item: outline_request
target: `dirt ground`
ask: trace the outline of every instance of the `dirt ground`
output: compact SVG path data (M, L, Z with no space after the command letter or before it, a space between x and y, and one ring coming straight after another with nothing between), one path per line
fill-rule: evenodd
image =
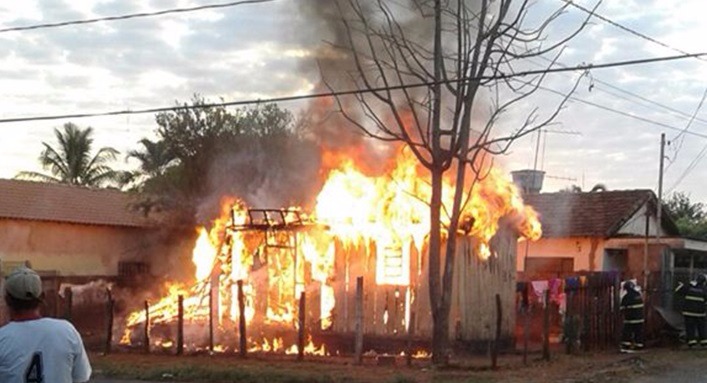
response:
M528 356L528 365L524 365L521 355L504 355L499 360L499 368L495 371L490 369L490 360L486 358L470 358L454 360L451 367L443 369L434 369L426 360L415 360L412 367L406 367L403 358L395 358L395 366L381 366L374 357L366 358L363 366L353 366L351 358L308 358L303 362L297 362L292 357L265 355L255 355L245 360L232 355L198 355L184 356L125 354L114 354L106 356L95 354L91 356L97 382L110 382L106 379L131 379L170 382L255 382L272 383L283 382L410 383L477 382L482 383L505 382L513 383L528 382L597 383L611 382L628 383L654 383L658 382L687 383L707 381L707 350L685 351L674 349L652 349L640 354L621 354L617 352L571 355L555 353L549 362L540 360L537 354Z
M684 350L673 348L647 350L639 354L621 354L617 352L609 352L589 355L583 354L573 356L557 355L549 362L537 362L528 367L516 369L510 368L506 371L499 371L499 375L494 377L496 382L539 382L586 383L606 383L610 382L625 383L656 383L661 382L680 383L707 382L707 350Z

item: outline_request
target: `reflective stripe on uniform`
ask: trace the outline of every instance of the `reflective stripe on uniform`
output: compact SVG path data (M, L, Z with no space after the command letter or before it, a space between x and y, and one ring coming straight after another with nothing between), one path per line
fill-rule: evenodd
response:
M625 306L629 309L633 309L642 308L645 306L642 304L633 304L635 305L631 305Z
M688 345L696 345L697 343L697 341L695 340L689 340L688 343Z
M636 319L634 320L625 320L624 323L631 324L635 324L644 323L644 319Z
M684 317L685 316L696 317L704 317L707 315L704 313L699 313L687 312L683 312Z
M687 300L703 302L705 301L704 297L691 296L689 296L691 295L685 296L686 301Z

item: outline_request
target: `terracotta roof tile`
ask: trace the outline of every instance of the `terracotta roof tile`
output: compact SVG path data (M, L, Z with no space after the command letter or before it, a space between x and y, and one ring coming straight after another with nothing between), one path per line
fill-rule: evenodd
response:
M654 201L655 197L651 190L622 190L618 191L612 191L577 193L570 192L531 194L523 196L525 203L533 206L540 215L543 233L543 237L579 237L583 236L608 237L616 233L627 220L647 201ZM674 226L667 216L663 223L670 229Z
M18 219L63 222L81 224L140 227L149 225L138 213L129 211L130 195L120 191L108 189L89 188L59 184L0 179L0 219Z

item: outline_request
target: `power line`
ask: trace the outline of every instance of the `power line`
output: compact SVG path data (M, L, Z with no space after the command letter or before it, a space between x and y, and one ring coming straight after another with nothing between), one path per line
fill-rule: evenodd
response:
M499 80L552 73L580 71L644 64L682 59L707 55L707 53L698 53L696 54L686 54L674 56L668 56L595 64L582 64L574 67L554 68L548 68L540 70L531 70L505 74L501 72L492 75L416 83L365 89L355 89L343 91L334 91L295 96L288 96L265 99L235 101L187 106L160 107L135 110L126 110L90 113L82 113L26 117L14 117L0 119L0 124L18 122L66 119L141 114L166 112L178 109L200 109L212 107L241 106L263 103L274 103L328 97L336 97L397 90L425 87L441 84L446 84L490 80Z
M604 110L651 124L672 130L682 132L683 129L660 122L643 117L635 115L600 104L572 96L569 96L569 99L595 107ZM542 86L538 86L538 88L564 97L568 96L560 91ZM707 134L704 134L691 131L685 131L685 134L688 134L707 139Z
M691 118L686 126L683 131L678 134L673 140L675 140L679 138L686 132L687 132L690 127L695 119L697 115L700 111L707 96L707 89L705 89L705 90L700 101Z
M705 89L701 99L691 118L688 122L683 130L674 137L671 141L676 142L676 147L673 160L674 161L677 157L682 147L684 140L684 134L688 131L691 126L697 115L700 111L707 96L707 89Z
M177 8L151 12L136 13L114 16L110 16L98 18L57 22L15 27L11 27L0 29L0 33L33 30L49 28L54 28L75 25L89 24L106 21L113 21L166 15L171 14L185 13L213 9L226 8L241 5L271 2L276 0L243 0L224 3L211 4L199 6L183 8Z
M639 99L650 104L661 108L666 110L670 112L674 115L683 117L685 119L697 121L707 125L707 120L677 109L634 93L600 80L596 79L594 80L602 84L615 90L629 95ZM616 97L621 98L621 97L613 93L603 90L605 92L611 94ZM625 98L622 98L628 101L636 103L636 102Z
M697 117L694 113L691 115L683 111L679 110L629 91L616 86L592 76L590 81L596 82L622 93L629 95L652 105L670 112L670 114L684 118L684 119L697 121L704 124L707 124L707 120ZM643 107L649 107L646 105L630 98L596 86L594 88L615 97ZM540 58L560 67L567 67L566 65L556 61L554 61L543 56L537 56ZM530 62L542 67L544 67L542 64L529 60Z
M592 76L591 81L601 84L607 87L630 96L667 111L674 115L682 117L688 120L694 120L707 125L707 120L701 118L683 111L674 108L659 102L650 99L630 91L611 84L598 78ZM646 107L646 105L626 97L622 96L600 87L595 87L603 92L632 103ZM545 61L561 67L566 67L568 66L558 61L553 60L541 55L539 58ZM544 65L529 60L530 62L542 67L544 67Z
M601 84L607 87L636 98L647 103L665 110L674 115L682 117L689 120L694 120L707 125L707 120L701 118L683 111L676 109L662 103L650 99L635 93L611 84L607 82L592 76L591 81ZM601 91L629 102L645 107L645 105L624 96L621 96L608 90L597 87ZM557 66L562 67L567 67L567 65L553 59L551 59L539 54L538 58ZM595 16L595 11L578 6L578 8ZM541 67L544 67L544 65L537 63L530 59L527 60ZM470 26L470 28L478 31L478 27ZM679 51L684 54L688 54L690 53ZM566 2L568 0L561 0ZM612 22L610 19L608 22Z
M684 179L697 165L705 156L707 153L707 145L705 145L695 158L691 162L676 181L667 192L666 195L672 192Z
M572 0L559 0L565 3L588 14L626 32L643 39L668 49L684 54L690 54L682 49L676 48L640 32L633 29L625 26L591 10L576 3Z
M704 157L707 150L707 144L703 148L691 162L688 166L678 178L668 192L668 193L672 192L697 165ZM680 139L677 145L677 148L674 155L673 161L676 159L684 141L684 135L688 130L693 120L690 120L686 126L673 140L674 141ZM694 116L698 114L707 96L707 89L705 89L702 98L693 115Z

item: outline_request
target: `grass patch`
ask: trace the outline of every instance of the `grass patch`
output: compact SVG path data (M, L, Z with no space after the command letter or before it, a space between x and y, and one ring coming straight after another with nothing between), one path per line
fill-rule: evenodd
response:
M364 360L364 366L353 365L351 358L328 357L324 358L309 358L302 362L297 362L293 357L263 356L254 355L245 360L233 355L189 355L183 356L150 354L123 354L118 353L105 356L96 354L90 356L96 376L128 380L168 381L198 383L204 382L223 383L228 382L251 383L480 383L509 382L508 375L511 369L504 372L487 371L478 367L468 366L445 368L435 368L424 362L419 362L410 367L400 363L396 366L379 366L374 358Z
M109 356L105 357L93 358L92 363L97 374L104 376L125 379L148 380L158 381L163 380L186 382L231 382L235 381L246 383L358 383L359 381L352 380L345 376L334 376L325 371L320 371L303 368L290 368L274 367L268 364L241 363L237 360L231 364L226 364L221 361L214 361L204 357L161 358L145 357L143 361L135 361L130 358ZM288 366L292 363L283 363Z

